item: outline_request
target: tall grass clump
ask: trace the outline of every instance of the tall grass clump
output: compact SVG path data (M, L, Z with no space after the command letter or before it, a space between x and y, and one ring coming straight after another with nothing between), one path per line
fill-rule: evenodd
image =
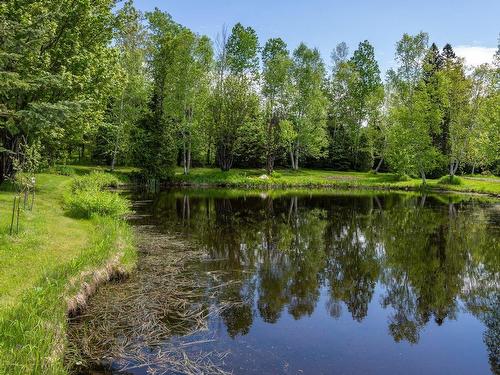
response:
M70 215L77 218L90 218L95 215L104 216L108 216L116 218L122 217L129 212L129 206L127 200L116 193L105 191L90 191L84 190L71 194L73 195L67 197L66 204Z
M76 175L76 170L73 168L69 166L65 165L57 165L48 169L47 172L50 173L65 176L72 176Z
M108 173L98 172L91 172L90 174L77 177L73 180L71 188L72 192L85 191L102 191L107 188L116 188L120 183L119 178L113 175Z
M120 218L129 212L129 206L128 201L117 193L105 189L118 186L120 181L117 177L107 173L93 172L93 173L75 178L72 183L71 190L71 194L67 195L65 201L67 210L71 216L79 218L90 218L94 216L107 216L115 218Z
M441 177L438 182L439 184L448 185L461 185L463 184L463 180L457 176L453 176L448 175Z

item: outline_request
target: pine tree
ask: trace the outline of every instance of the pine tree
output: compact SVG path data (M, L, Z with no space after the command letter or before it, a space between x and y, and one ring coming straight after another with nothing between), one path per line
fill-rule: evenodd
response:
M456 60L457 57L452 47L448 42L443 48L442 52L442 56L445 62L447 62Z

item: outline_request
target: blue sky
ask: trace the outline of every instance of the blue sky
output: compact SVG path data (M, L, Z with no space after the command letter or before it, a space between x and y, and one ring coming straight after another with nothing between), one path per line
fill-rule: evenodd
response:
M306 1L288 0L249 0L245 1L227 0L135 0L136 6L143 11L151 10L157 7L170 13L176 21L190 28L198 33L205 34L214 39L225 24L229 29L237 22L253 27L258 34L262 45L268 38L279 36L287 42L289 49L293 49L302 41L311 46L318 47L327 63L330 64L330 53L334 46L342 41L346 42L352 52L360 41L367 39L374 45L378 61L383 72L393 64L394 46L404 32L413 34L422 30L429 33L431 42L436 42L440 48L447 42L451 43L459 54L472 66L490 59L497 45L497 41L500 31L500 0L421 0L417 1L391 0L329 0L312 0Z

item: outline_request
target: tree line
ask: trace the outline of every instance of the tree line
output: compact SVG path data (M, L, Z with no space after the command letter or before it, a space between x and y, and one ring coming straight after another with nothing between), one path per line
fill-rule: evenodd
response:
M238 23L229 30L223 29L215 41L175 22L170 15L157 9L141 14L130 0L117 8L114 0L67 0L57 1L8 0L0 5L0 183L27 165L39 168L56 163L72 162L76 159L108 164L113 170L117 164L139 166L148 177L167 179L178 165L188 174L192 166L217 166L226 171L234 167L264 167L270 175L277 165L298 170L301 166L360 171L391 171L401 176L439 176L464 172L488 171L500 173L500 46L492 63L469 69L448 43L440 50L423 31L413 36L406 34L396 43L395 66L382 77L373 46L365 39L351 54L345 42L333 48L330 65L324 62L318 50L303 43L291 50L281 38L272 38L260 44L255 29Z

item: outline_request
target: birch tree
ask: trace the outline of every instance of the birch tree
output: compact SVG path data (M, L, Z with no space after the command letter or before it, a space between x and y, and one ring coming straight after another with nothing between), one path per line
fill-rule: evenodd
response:
M285 42L279 38L268 40L262 52L263 72L263 78L262 93L265 100L265 139L266 161L266 169L268 174L273 173L275 159L277 154L283 143L283 133L282 129L283 121L287 119L290 112L291 98L291 73L292 63Z
M317 49L312 49L301 43L295 50L293 54L292 79L293 94L290 122L293 127L293 132L288 132L289 136L288 146L292 170L299 170L299 160L303 157L308 157L317 158L324 155L328 140L326 130L326 99L323 90L323 82L325 70L323 62Z

